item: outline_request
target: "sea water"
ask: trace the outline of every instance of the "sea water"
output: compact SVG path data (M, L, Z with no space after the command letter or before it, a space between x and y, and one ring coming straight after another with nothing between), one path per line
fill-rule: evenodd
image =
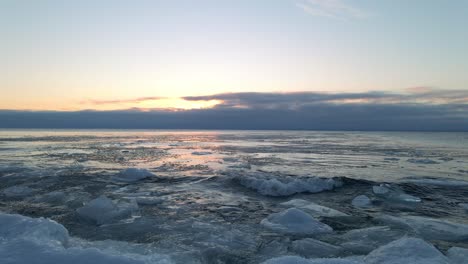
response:
M464 263L468 245L468 133L277 131L73 130L0 130L0 258L9 263L80 263L91 258L97 263L392 263L444 263ZM394 252L402 252L402 248L408 251L407 256Z

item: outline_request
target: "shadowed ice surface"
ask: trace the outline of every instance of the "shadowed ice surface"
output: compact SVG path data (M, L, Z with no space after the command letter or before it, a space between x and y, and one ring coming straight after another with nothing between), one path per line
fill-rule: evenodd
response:
M338 132L243 131L24 131L2 130L0 136L0 255L8 263L82 263L85 258L102 263L402 263L395 252L404 252L413 263L460 263L468 247L468 133Z

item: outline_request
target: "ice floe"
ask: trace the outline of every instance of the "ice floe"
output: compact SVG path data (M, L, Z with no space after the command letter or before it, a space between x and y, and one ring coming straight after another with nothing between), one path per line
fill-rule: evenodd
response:
M356 207L363 208L371 207L372 206L372 202L368 196L364 195L360 195L356 197L352 200L352 205Z
M325 259L327 258L319 259L306 259L301 257L295 256L281 256L283 257L279 257L268 260L262 263L263 264L364 264L364 263L357 260L335 258Z
M115 176L112 179L116 181L125 182L134 182L147 178L151 177L156 175L145 169L133 168L128 168L120 172Z
M10 198L21 198L32 195L35 191L35 190L26 186L12 186L3 190L2 193L6 196Z
M211 155L212 153L213 152L203 151L196 151L191 153L193 154L191 155L196 155L200 156L205 155Z
M458 205L468 213L468 203L461 203Z
M76 212L80 218L93 222L99 225L110 223L126 218L132 215L132 213L138 210L138 206L135 201L115 203L110 199L105 196L100 196L82 207L77 209Z
M295 177L280 177L282 178L274 177L267 177L259 175L255 175L253 176L238 176L234 178L242 185L248 188L256 190L262 195L275 196L288 196L297 193L316 193L336 188L342 186L342 182L336 179L312 177L303 178Z
M165 200L165 199L157 197L136 197L135 199L137 203L137 204L142 205L154 205L163 203Z
M157 254L140 255L129 252L95 248L91 247L83 247L74 245L73 240L69 235L67 230L61 225L54 221L42 218L31 218L19 215L11 215L0 212L0 259L2 264L61 264L65 263L72 264L92 263L109 264L167 264L172 263L169 257ZM111 241L106 241L106 243L111 243Z
M418 216L408 216L398 217L386 215L382 215L375 218L378 221L384 224L409 231L418 236L428 240L458 241L464 241L468 240L468 225L441 220L437 219Z
M0 238L10 240L22 238L43 243L55 245L67 245L69 236L67 230L61 225L54 221L43 218L36 218L36 219L14 214L7 214L0 212Z
M312 217L312 216L296 208L291 208L278 213L274 213L270 215L266 218L261 221L262 225L272 230L282 233L302 235L314 235L328 233L332 232L334 230L329 226L320 222Z
M405 237L378 248L370 253L365 258L365 264L400 264L404 263L419 264L449 264L448 259L432 245L418 238Z
M291 251L301 256L309 258L315 258L334 257L338 256L341 252L342 248L337 246L314 239L310 238L307 238L299 240L293 241L291 244Z
M468 185L468 181L458 180L457 179L441 178L436 179L432 178L405 178L399 181L402 181L400 182L410 183L418 185L431 186L435 186L454 187L467 187Z
M403 191L396 187L388 184L382 184L378 186L373 186L373 193L378 197L383 199L388 202L400 203L407 204L416 204L421 202L421 199L417 197L404 193Z
M393 230L386 226L377 226L373 227L351 230L341 236L341 239L345 241L341 245L344 249L355 254L366 254L379 247L402 237L404 233L398 230Z
M408 159L407 162L418 164L439 164L439 162L429 159L425 158L427 159L420 159L410 158L412 159Z
M67 197L65 193L61 191L52 191L54 192L50 192L43 195L34 199L35 202L42 202L51 204L56 205L62 204L66 201Z
M292 200L279 204L286 207L292 207L297 208L306 212L314 217L333 217L346 216L348 215L344 213L334 209L319 205L315 203L301 199L292 199Z
M467 248L453 247L447 251L447 256L452 264L464 264L468 263L468 250Z

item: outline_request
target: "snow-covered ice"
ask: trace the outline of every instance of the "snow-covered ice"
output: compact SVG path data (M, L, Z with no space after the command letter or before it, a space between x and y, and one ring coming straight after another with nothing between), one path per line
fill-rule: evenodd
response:
M285 207L292 207L297 208L306 212L314 217L332 217L347 216L347 214L331 208L319 205L315 203L301 199L292 199L292 200L279 204Z
M449 264L448 259L432 245L418 238L405 237L378 248L370 253L365 258L365 264L400 264L404 263L419 264Z
M84 206L76 210L78 216L85 220L91 221L99 225L110 223L117 221L124 218L130 217L132 213L138 210L138 206L135 201L115 203L110 199L105 196L101 196L89 202L89 203Z
M332 232L333 230L331 227L318 221L308 214L296 208L291 208L278 213L274 213L270 215L266 218L261 221L262 225L272 230L282 233L302 235L314 235L328 233Z

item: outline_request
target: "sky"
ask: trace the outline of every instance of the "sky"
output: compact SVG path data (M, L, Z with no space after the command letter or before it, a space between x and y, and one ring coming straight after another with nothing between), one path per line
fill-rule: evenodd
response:
M313 104L329 107L367 107L371 106L418 107L425 109L446 108L443 116L449 115L456 126L467 117L468 91L468 0L420 0L203 0L80 0L1 0L0 5L0 107L2 114L58 111L62 114L84 111L93 112L175 112L179 115L203 111L250 110L301 111ZM261 103L258 98L275 97L271 104ZM332 95L339 97L331 100L322 98ZM368 97L375 94L383 94L382 98ZM312 100L317 96L322 97L319 102ZM310 101L298 100L302 95ZM328 108L320 108L324 111L333 111Z

